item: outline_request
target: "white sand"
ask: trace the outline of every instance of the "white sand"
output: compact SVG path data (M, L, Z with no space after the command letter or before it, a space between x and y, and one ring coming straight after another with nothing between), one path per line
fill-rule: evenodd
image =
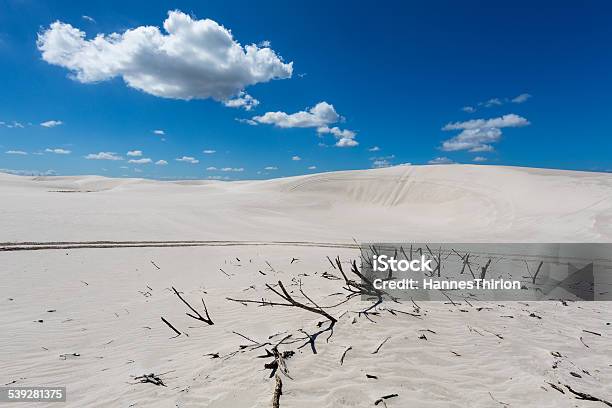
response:
M264 349L223 357L249 343L232 330L264 343L273 334L286 331L297 337L301 328L313 333L321 317L296 308L244 306L224 298L275 299L263 285L281 280L297 294L297 278L317 303L325 305L341 300L341 283L319 277L325 271L336 273L325 258L339 256L346 262L359 256L352 241L399 241L612 242L612 175L604 174L488 166L414 166L374 170L331 173L255 182L165 182L87 177L28 178L0 174L0 242L226 240L242 245L165 248L95 248L0 252L0 325L0 378L1 384L67 386L69 407L269 407L274 385L263 365L271 359L257 359ZM434 302L421 305L420 318L383 311L371 322L353 313L368 305L356 300L329 311L340 319L330 340L319 337L316 356L306 346L287 362L292 379L285 378L281 407L369 407L384 394L400 394L386 402L389 407L515 407L599 407L603 403L578 400L563 387L565 395L553 389L548 383L561 384L612 401L611 308L607 303L491 303L457 307ZM209 326L185 316L187 309L169 289L173 285L200 311L203 296L215 325ZM151 372L162 375L168 387L134 383L133 377ZM162 315L186 334L171 340L172 331L160 321ZM311 246L257 245L275 241L311 242ZM412 312L412 304L382 305ZM353 346L340 367L340 357L347 346ZM377 354L371 354L386 337L390 337ZM64 353L79 353L78 357L60 359ZM206 353L219 353L222 358L212 359ZM281 349L297 349L299 342ZM336 243L337 249L319 243Z

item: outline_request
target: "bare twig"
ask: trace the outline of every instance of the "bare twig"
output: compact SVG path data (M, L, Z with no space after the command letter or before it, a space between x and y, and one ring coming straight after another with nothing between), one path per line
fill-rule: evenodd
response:
M342 366L344 361L344 359L348 351L350 351L352 348L352 346L350 346L346 348L341 357L340 361L340 365Z
M209 315L207 308L203 299L202 297L201 299L204 309L206 315L206 319L186 301L174 287L172 287L173 291L186 306L195 313L195 316L189 313L186 313L186 315L200 321L202 321L208 324L208 325L212 325L214 324Z
M177 329L163 317L161 317L161 320L173 330L177 335L171 338L174 338L180 336L182 333Z

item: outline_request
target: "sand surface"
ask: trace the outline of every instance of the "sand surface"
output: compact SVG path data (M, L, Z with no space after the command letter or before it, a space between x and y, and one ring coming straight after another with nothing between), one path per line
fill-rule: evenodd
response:
M607 302L485 302L454 305L437 302L418 304L385 302L368 318L357 313L369 305L357 298L327 311L338 320L331 338L326 332L316 340L316 355L305 342L305 333L315 333L323 317L295 307L244 305L225 298L281 300L264 286L281 280L294 297L305 302L298 285L319 305L331 305L344 298L342 281L323 278L323 272L339 276L326 257L339 257L346 270L359 255L354 241L557 242L612 242L612 174L501 167L457 166L407 166L375 170L329 173L265 181L227 183L212 181L170 182L92 177L27 178L0 174L0 247L19 250L0 252L0 346L0 380L1 384L67 386L69 407L270 407L274 384L264 366L271 358L256 358L289 333L293 337L278 349L297 352L286 361L291 378L283 377L282 407L369 407L384 395L399 394L376 405L392 407L604 407L604 402L580 400L565 387L612 401L612 310ZM184 315L189 311L170 289L174 286L201 313L203 297L214 325L208 325ZM138 383L133 377L151 373L160 375L167 387ZM163 316L184 334L178 337L160 320ZM273 343L256 348L255 343Z

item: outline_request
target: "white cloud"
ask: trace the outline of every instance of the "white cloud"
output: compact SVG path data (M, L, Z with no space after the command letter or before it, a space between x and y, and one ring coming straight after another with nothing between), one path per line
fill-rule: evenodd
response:
M264 170L273 171L278 170L278 167L274 166L268 166L264 168Z
M216 167L212 166L208 167L205 169L208 171L214 171L219 170Z
M9 150L5 152L6 154L15 155L27 155L28 153L24 151L18 150Z
M329 125L344 120L336 111L333 105L323 101L308 109L290 114L280 111L272 112L268 112L260 116L254 116L250 121L245 123L254 124L260 123L272 125L282 128L317 128L317 134L331 134L337 138L336 147L350 147L357 146L358 142L355 140L356 132L346 129L341 129L336 126L330 128Z
M450 164L454 163L452 160L446 157L437 157L433 159L429 161L428 160L428 164Z
M258 124L257 122L251 119L239 118L235 118L235 119L237 122L247 124L253 126L257 126Z
M243 46L235 40L229 30L210 19L197 20L180 11L169 11L163 25L164 33L157 26L140 26L121 33L99 34L91 39L86 39L86 33L69 24L57 21L38 34L37 46L46 62L66 68L71 71L74 80L84 83L93 83L121 77L128 86L159 97L188 100L210 98L220 101L225 101L239 95L248 86L276 79L291 78L293 70L293 62L285 63L271 48L252 45Z
M533 96L527 93L524 93L517 96L511 100L514 103L520 104L525 102Z
M96 20L93 18L87 15L81 15L82 19L86 20L93 23L96 23Z
M164 166L168 164L169 163L165 160L159 160L155 162L155 165Z
M44 152L50 153L66 155L72 153L70 152L72 151L59 148L55 148L51 149L52 148L48 148L44 150L46 151Z
M62 125L63 123L62 121L58 120L51 120L47 121L40 123L40 126L48 128L50 128Z
M91 160L110 160L115 161L122 160L124 159L116 154L117 153L111 152L100 152L96 154L93 153L89 154L84 158Z
M487 161L487 158L482 156L477 156L473 158L473 161L476 162L482 162Z
M462 130L459 134L443 142L441 149L444 151L450 151L467 150L475 152L493 151L491 144L499 141L503 132L499 129L510 127L522 127L531 124L524 118L514 114L508 114L500 117L489 119L478 119L460 122L449 123L441 129L445 131Z
M467 113L473 113L477 110L473 107L471 106L464 106L463 108L462 106L462 111L466 112Z
M165 135L165 131L160 129L158 129L153 131L154 134L162 136Z
M152 163L152 160L149 158L142 158L140 159L132 159L128 161L128 163L137 164L147 164Z
M134 150L126 152L127 156L135 157L139 157L143 154L141 150Z
M292 161L298 161L302 160L300 156L295 155L295 156L292 157Z
M43 172L35 170L24 170L4 169L0 169L0 173L4 173L16 175L27 176L52 176L57 174L54 170L48 170Z
M247 93L242 91L235 98L226 100L223 102L226 107L237 108L242 108L247 111L251 111L254 108L259 105L260 102Z
M377 159L372 162L372 167L375 168L381 168L390 167L392 164L388 160L384 159Z
M221 168L220 171L225 172L243 172L244 170L244 168L240 168L224 167L225 168Z
M199 162L199 160L198 160L193 157L187 156L182 156L181 158L177 158L176 161L182 162L186 162L192 164L198 164Z
M0 121L0 126L3 126L7 128L24 128L25 126L21 123L16 121L8 122Z
M255 116L251 119L257 123L272 125L283 128L310 128L323 127L337 122L342 118L337 113L332 105L326 102L320 102L306 111L300 111L290 114L280 111L272 112L268 112L260 116Z
M376 146L374 146L370 148L367 150L370 152L377 152L381 150L380 147Z
M308 167L309 170L313 170L317 169L317 167L313 165Z
M503 104L503 102L498 98L493 98L483 103L485 107L499 106Z
M335 146L340 147L354 147L360 144L355 140L351 138L341 138L336 142Z
M206 154L212 154L216 153L216 150L206 149L208 150L203 150L203 153Z

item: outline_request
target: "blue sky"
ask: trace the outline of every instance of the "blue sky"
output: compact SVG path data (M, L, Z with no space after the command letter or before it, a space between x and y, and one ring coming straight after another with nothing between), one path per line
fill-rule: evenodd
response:
M526 1L501 2L475 1L388 2L375 6L370 2L228 2L147 2L146 7L134 2L51 2L0 0L0 168L16 172L168 178L213 178L254 179L412 163L454 162L604 171L612 169L610 118L612 81L612 7L605 1L570 2Z

